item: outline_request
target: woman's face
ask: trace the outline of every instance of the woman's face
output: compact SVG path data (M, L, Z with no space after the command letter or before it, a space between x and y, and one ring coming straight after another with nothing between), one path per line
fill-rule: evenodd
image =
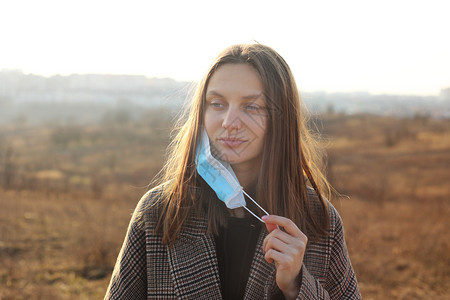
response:
M217 158L230 163L233 167L244 166L248 168L258 168L261 162L262 152L266 129L267 113L263 86L258 74L254 68L247 64L233 64L229 63L221 66L215 71L211 77L206 91L205 126L207 133L213 146L213 155Z

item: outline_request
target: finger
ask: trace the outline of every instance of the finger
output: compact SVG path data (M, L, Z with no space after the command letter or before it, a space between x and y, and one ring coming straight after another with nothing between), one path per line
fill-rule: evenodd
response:
M275 224L270 223L266 222L265 223L266 227L269 233L270 233L277 228L279 227Z
M272 236L265 240L263 244L263 248L264 252L267 252L271 248L281 252L284 250L284 243L277 238Z
M270 250L266 252L265 256L265 260L269 263L275 262L277 268L282 267L289 266L293 264L293 260L291 256L285 254L274 249L268 249Z
M263 247L263 251L266 252L270 250L271 249L273 249L284 254L289 255L293 257L303 257L306 248L306 244L303 240L293 238L291 243L286 243L283 241L277 238L272 236L267 239L264 240Z
M274 230L269 234L267 235L264 241L265 242L269 239L273 237L278 239L287 244L291 244L295 246L296 246L299 244L299 240L302 240L302 238L292 236L278 228Z
M273 215L267 215L262 217L262 219L265 223L269 223L272 225L277 225L283 227L286 231L288 233L291 235L299 237L305 236L304 235L297 226L296 224L289 219L281 216Z
M263 246L264 248L268 240L272 238L276 238L282 241L287 244L295 243L295 239L299 239L300 238L293 237L287 233L278 228L276 228L270 233L266 236L263 242Z

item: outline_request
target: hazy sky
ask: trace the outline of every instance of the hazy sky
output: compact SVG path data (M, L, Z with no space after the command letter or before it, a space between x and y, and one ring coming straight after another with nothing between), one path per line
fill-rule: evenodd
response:
M441 88L450 87L450 0L405 1L401 0L348 0L236 1L212 1L128 0L124 1L82 0L0 0L0 69L20 69L25 72L46 75L80 73L142 74L151 77L171 77L182 80L199 80L217 53L228 45L255 40L274 48L289 62L301 91L367 91L376 93L438 94Z

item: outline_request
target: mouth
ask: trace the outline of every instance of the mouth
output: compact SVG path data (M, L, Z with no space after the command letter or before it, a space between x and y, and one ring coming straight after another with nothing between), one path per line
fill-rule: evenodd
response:
M225 146L232 147L237 147L246 142L246 140L244 140L236 138L219 138L218 141L221 144Z

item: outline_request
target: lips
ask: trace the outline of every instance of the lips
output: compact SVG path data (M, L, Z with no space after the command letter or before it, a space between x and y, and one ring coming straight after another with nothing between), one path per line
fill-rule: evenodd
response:
M218 141L221 144L225 146L232 147L237 147L246 142L246 140L244 140L236 138L219 138Z

